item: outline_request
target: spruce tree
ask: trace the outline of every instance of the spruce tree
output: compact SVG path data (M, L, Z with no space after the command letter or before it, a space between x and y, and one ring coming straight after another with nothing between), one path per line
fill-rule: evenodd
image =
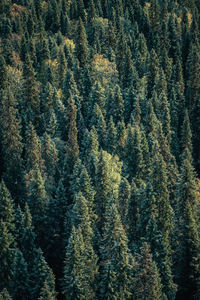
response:
M82 67L83 67L87 64L89 56L89 52L88 45L87 37L85 29L84 24L81 18L79 18L78 30L77 39L77 47L76 52L77 50L77 56L79 60L81 68Z
M161 281L158 269L156 264L153 260L151 253L150 246L145 242L143 242L140 248L140 254L138 258L137 264L137 268L134 276L134 295L135 299L146 299L151 300L149 299L155 300L166 299L163 294L162 292L162 288Z
M62 283L63 288L63 292L65 299L95 299L95 278L97 270L96 263L95 261L88 261L89 257L88 256L88 245L84 241L81 228L79 226L76 230L73 226L69 242L66 251L66 258L64 264L64 277Z
M10 289L10 285L12 276L12 264L14 256L15 249L14 242L14 237L13 235L7 227L7 224L1 220L0 221L0 267L1 271L0 276L0 288L1 290L5 288Z
M12 299L7 290L7 289L4 288L0 294L0 300L12 300Z
M49 286L47 281L45 281L43 286L40 292L40 298L39 296L38 300L56 300L56 295L54 289L53 292Z
M200 261L199 252L199 242L200 244L198 228L197 205L198 202L197 197L197 188L195 180L195 174L194 169L192 165L190 147L191 145L189 141L189 145L186 144L184 151L182 155L182 162L179 180L177 185L178 215L179 236L177 237L179 241L179 246L177 256L177 280L179 285L178 296L179 300L184 294L188 299L191 298L198 297L200 292L199 277L199 265Z
M43 246L45 242L45 236L47 212L48 198L46 193L44 181L40 171L37 167L33 174L33 177L28 187L28 202L30 209L31 214L33 218L33 223L38 239L38 243Z
M131 290L133 266L133 258L129 252L128 247L128 241L119 216L116 205L115 205L112 200L107 203L106 210L106 214L105 221L101 243L100 252L100 280L100 295L102 299L131 299L132 297Z
M7 225L7 229L12 233L14 233L14 216L15 212L14 208L14 204L10 194L3 180L2 181L0 185L0 219Z
M1 127L0 131L2 152L3 158L3 164L5 172L4 174L5 180L12 194L20 201L19 197L21 197L21 205L23 202L24 185L23 176L23 165L22 154L23 148L21 132L21 126L20 121L18 117L18 111L16 107L16 101L11 91L11 87L1 92L1 102L0 106L1 118Z

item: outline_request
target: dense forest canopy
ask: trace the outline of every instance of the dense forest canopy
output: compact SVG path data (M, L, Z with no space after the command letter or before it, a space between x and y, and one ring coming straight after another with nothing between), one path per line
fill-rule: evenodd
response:
M0 300L53 300L57 299L76 300L180 300L200 299L200 1L194 0L0 0L0 231Z

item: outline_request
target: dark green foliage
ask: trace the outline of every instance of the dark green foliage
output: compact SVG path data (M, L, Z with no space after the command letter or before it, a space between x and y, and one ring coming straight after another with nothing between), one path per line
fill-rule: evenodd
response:
M115 204L111 200L107 205L106 209L105 226L104 224L103 234L101 242L100 253L101 263L100 276L101 280L100 284L101 290L100 289L101 298L111 299L115 299L119 298L124 299L131 299L131 287L133 272L133 258L129 252L127 243L128 241L120 219L120 217Z
M1 281L0 286L1 290L4 288L10 288L10 280L12 276L12 269L11 265L14 258L14 250L15 252L14 243L14 238L12 234L7 227L6 223L1 220L0 221L0 266L1 272L0 277Z
M88 252L88 249L91 245L88 244L88 242L84 242L82 231L79 226L76 230L73 226L72 231L67 248L66 253L66 258L64 264L64 277L62 282L65 299L95 299L95 278L97 271L96 260L95 256L91 257ZM87 260L90 259L90 261Z
M0 0L0 232L0 299L12 300L98 299L133 300L142 299L181 300L200 299L200 228L199 224L200 210L199 193L200 187L200 43L200 6L198 0L95 0L12 0Z
M77 44L77 49L76 49L78 60L79 58L80 66L83 67L84 67L88 61L89 56L89 52L88 45L87 36L85 30L84 24L81 18L80 17L78 27Z
M153 261L149 245L148 244L144 242L141 247L140 250L140 256L139 254L137 269L135 275L134 284L134 288L135 294L134 292L135 299L150 299L154 300L166 299L162 293L162 287L158 269L154 261Z
M187 295L188 298L196 297L199 293L200 289L199 284L199 265L200 261L199 250L199 242L200 244L198 226L197 207L198 199L197 201L198 194L195 179L195 175L193 167L191 161L191 155L190 148L191 144L187 145L186 143L183 155L181 170L179 181L177 187L177 199L180 211L179 212L179 238L180 244L179 248L178 265L178 271L179 295Z

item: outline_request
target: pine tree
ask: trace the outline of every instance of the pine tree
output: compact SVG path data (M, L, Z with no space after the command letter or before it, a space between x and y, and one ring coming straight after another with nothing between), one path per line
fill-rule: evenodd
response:
M99 145L97 132L95 127L93 126L90 131L86 130L83 143L83 149L84 157L83 157L85 165L87 166L88 173L92 180L93 183L96 172L99 159Z
M100 145L103 149L105 144L106 126L106 123L104 117L100 108L98 104L96 103L95 103L92 115L91 122L91 128L93 125L96 129L98 134L98 140L100 144Z
M22 155L23 147L21 133L21 128L20 121L18 117L18 111L16 108L16 101L10 87L3 91L2 90L1 99L0 109L1 115L1 127L0 131L2 150L3 160L3 164L5 171L4 176L7 184L12 194L20 201L19 197L23 197L24 188L23 175L23 164ZM21 203L23 203L23 199L21 199Z
M43 139L42 147L41 151L42 153L42 157L44 161L45 168L45 172L47 176L45 184L46 186L47 191L50 192L55 190L55 180L54 178L57 172L57 166L56 168L58 161L58 152L56 148L55 144L47 133L45 133Z
M187 105L188 109L191 109L194 105L196 101L199 94L200 84L199 79L200 65L199 46L200 45L192 44L191 45L191 49L190 49L187 61L187 88L186 93Z
M25 120L24 121L26 125L31 121L37 128L39 125L40 103L40 100L38 92L38 85L36 79L35 73L32 64L32 62L29 55L26 55L26 59L24 65L23 75L25 79L24 84L24 93L23 106L24 116Z
M195 180L195 174L193 166L192 166L190 149L191 145L191 140L189 139L187 144L185 144L185 148L182 157L182 162L179 181L177 186L178 214L179 236L177 237L179 241L179 247L177 255L178 262L177 263L178 281L179 285L178 298L180 300L183 295L189 298L198 297L200 293L199 276L199 265L200 261L199 252L199 242L200 244L198 228L197 205L198 202L197 197L197 188Z
M12 267L12 277L11 281L12 289L12 294L15 300L16 299L25 299L29 297L30 293L29 288L30 288L29 283L30 285L29 275L27 267L27 264L24 259L22 252L18 249L16 249L13 259L11 269Z
M4 288L0 294L0 300L12 300L12 299L7 290L7 289Z
M191 160L192 158L192 154L193 150L192 143L192 134L190 125L190 121L188 113L188 112L186 109L185 114L184 121L182 126L181 137L181 147L183 154L185 149L189 149L188 150L191 155Z
M55 291L52 291L49 286L47 281L45 281L40 293L40 298L39 296L38 300L56 300L56 296Z
M2 90L7 87L8 83L8 78L6 64L4 57L1 54L0 56L0 76L1 80L0 82L0 86Z
M115 153L117 140L117 130L114 122L113 121L112 115L109 120L107 128L106 141L106 150L110 153Z
M167 184L166 164L165 163L162 156L159 152L158 145L156 141L152 149L153 159L151 167L151 171L149 180L152 184L155 200L156 201L150 200L156 203L156 210L157 215L155 216L154 225L151 230L151 234L154 230L153 236L154 234L156 236L152 242L152 236L150 244L154 250L158 249L159 257L155 258L155 251L153 254L155 260L158 266L161 277L161 281L163 286L163 291L167 296L174 299L176 291L176 286L174 285L171 267L171 249L170 240L172 229L172 212L173 214L172 208L170 202L169 192Z
M95 287L94 282L97 270L96 261L88 261L88 252L87 254L88 247L87 243L85 243L83 238L82 231L79 226L76 230L73 226L72 231L66 251L66 258L64 264L64 277L62 283L63 287L63 291L65 299L95 299Z
M134 283L134 295L135 299L149 299L156 300L164 299L164 296L162 292L162 288L161 281L158 269L152 257L150 247L146 242L143 242L141 247L140 248L140 254L138 258L137 265L137 269L135 274Z
M14 233L14 212L15 214L14 208L14 204L10 194L3 180L2 181L0 185L0 218L6 225L8 230L12 233Z
M80 191L79 193L75 195L74 204L73 208L72 209L72 223L75 228L81 227L80 228L82 231L83 237L86 242L92 239L93 234L91 226L91 224L89 212L86 200Z
M139 126L136 125L135 127L128 126L128 134L126 148L126 161L128 172L127 172L130 178L136 177L138 179L142 179L143 177L144 169L144 165L142 149L141 142L141 135L140 131Z
M95 193L96 193L92 184L91 179L85 167L86 166L80 165L80 169L79 174L74 174L75 179L73 180L72 181L72 186L75 196L80 192L85 199L87 207L88 207L89 218L92 226L93 227L95 226L95 222L97 217L94 211L94 201ZM75 173L77 173L75 167L74 169Z
M52 294L56 295L55 290L55 279L54 275L52 271L46 262L42 252L41 249L38 249L34 256L34 264L32 265L32 269L30 275L30 279L32 283L31 290L31 299L37 299L40 295L41 288L43 287L45 281L46 281Z
M40 168L41 172L42 172L44 167L43 164L41 149L41 144L40 140L32 123L29 123L29 126L26 133L26 150L25 154L26 164L26 169L27 173L36 169L36 168Z
M70 96L68 100L68 105L66 115L66 123L67 121L66 128L67 126L65 134L67 143L66 147L67 153L66 152L67 158L68 160L72 162L69 164L75 163L79 153L78 139L77 134L78 134L76 125L77 109L71 93Z
M87 36L85 30L85 28L83 22L81 18L79 18L78 30L77 37L77 47L76 52L77 50L77 56L79 60L81 68L82 67L83 67L87 64L89 56L89 52L88 45Z
M125 222L125 218L127 214L128 210L128 206L131 194L131 187L127 179L126 178L122 178L122 179L119 186L118 206L118 210L121 217L122 224L126 223Z
M46 194L45 185L40 171L37 167L33 174L33 177L30 182L28 188L28 202L33 219L33 223L38 239L39 246L40 245L44 245L45 241L45 233L47 213L48 198Z
M14 246L14 237L7 227L6 223L1 220L0 221L0 267L1 271L0 276L0 289L6 288L9 289L10 287L10 283L12 276L12 267L11 267L14 256L15 247Z
M120 217L115 204L114 204L112 200L106 205L106 214L104 227L100 250L100 279L101 277L100 286L100 295L102 299L131 299L131 289L133 266L133 259L128 249L128 241L121 222Z
M117 84L113 97L110 110L110 114L112 114L114 122L117 123L120 121L123 121L124 105L124 103L121 92L120 88Z
M117 156L114 157L105 151L101 150L100 155L95 178L95 188L96 192L95 199L95 207L96 213L98 217L98 225L99 229L101 228L104 223L105 217L105 210L107 203L111 200L109 199L114 198L117 202L118 198L119 186L121 179L121 169L122 165Z

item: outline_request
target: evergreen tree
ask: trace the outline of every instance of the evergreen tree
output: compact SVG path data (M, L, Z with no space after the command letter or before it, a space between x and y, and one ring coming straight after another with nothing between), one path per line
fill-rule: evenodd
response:
M197 194L194 170L191 161L190 142L188 146L187 143L184 151L179 181L177 187L177 194L179 211L179 217L178 221L179 229L179 250L177 266L179 288L178 295L179 300L183 295L189 298L199 297L198 296L200 292L199 281L199 263L200 259L199 254L199 242L197 208Z
M114 157L105 151L101 150L95 178L95 190L96 188L95 203L96 213L98 217L98 228L102 228L105 218L105 209L108 202L113 198L117 201L118 200L119 184L121 180L121 167L122 165L117 156Z
M41 149L41 144L40 140L32 123L29 123L29 126L26 133L26 150L25 154L26 164L26 169L27 173L36 169L36 168L40 168L41 172L42 172L44 168L43 163Z
M45 185L40 171L37 167L33 174L33 177L28 187L28 202L33 220L33 224L35 228L38 239L38 244L40 245L44 245L45 239L45 230L46 226L47 210L48 198L46 194Z
M29 55L26 55L26 59L24 65L23 74L25 79L24 84L24 92L23 107L24 121L26 125L31 121L37 128L39 125L39 121L40 115L39 117L40 111L40 100L38 90L38 85L36 79L35 73L32 64L32 62Z
M106 205L106 214L104 227L100 250L100 267L101 265L100 274L101 279L100 284L101 289L100 292L101 298L112 299L131 299L131 289L133 266L133 259L128 249L127 245L128 241L120 220L120 217L115 204L114 204L112 200Z
M21 197L21 205L23 202L24 185L23 178L23 166L22 155L23 147L21 133L21 128L20 121L18 117L18 112L16 108L16 102L14 96L11 91L10 87L3 91L2 90L0 107L1 117L1 127L0 131L1 141L3 160L3 164L5 172L4 174L5 180L11 192L16 199L20 201L19 197Z
M81 68L82 67L83 67L87 64L89 56L88 44L87 37L85 30L84 24L81 18L80 17L78 26L77 43L77 47L76 52L77 50L77 56L79 60Z
M27 264L24 259L23 255L20 250L16 249L14 257L12 263L12 278L11 282L12 286L12 294L15 300L16 299L27 299L29 295L29 283L30 285L29 275L27 267Z
M49 286L47 282L48 281L45 281L40 293L40 298L39 296L38 300L56 300L56 296L55 291L52 291Z
M158 300L163 299L165 298L163 294L162 293L162 287L158 269L154 261L151 254L150 247L146 242L143 242L141 247L140 249L140 253L137 264L137 269L135 274L134 283L134 288L135 294L134 292L135 299L153 299Z
M12 300L12 299L7 290L7 289L4 288L0 294L0 299L3 300Z
M8 230L12 233L14 233L14 215L15 211L14 208L14 204L10 194L3 180L2 181L0 185L0 218L6 225Z
M66 253L66 257L64 265L64 278L62 282L63 287L63 291L65 299L95 299L95 289L94 282L97 268L95 262L88 261L87 247L89 246L85 243L83 238L82 231L79 227L76 230L73 226L72 231L67 248Z
M11 280L12 276L12 263L14 256L15 249L14 244L14 237L7 227L6 223L1 220L0 221L0 267L1 271L0 276L0 288L1 290L5 288L10 289Z

